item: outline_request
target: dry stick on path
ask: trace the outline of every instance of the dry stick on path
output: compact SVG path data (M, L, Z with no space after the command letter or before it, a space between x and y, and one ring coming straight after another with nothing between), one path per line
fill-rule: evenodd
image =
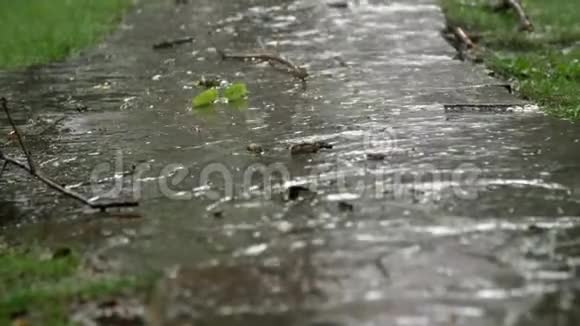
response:
M33 177L42 182L50 188L68 197L78 201L93 209L97 209L104 211L109 208L135 207L138 206L138 202L130 201L125 201L101 203L96 203L88 199L82 195L74 191L67 189L49 178L43 175L43 173L37 169L30 152L27 148L19 131L12 118L5 98L0 98L0 103L9 122L18 140L18 142L28 161L28 165L25 164L7 155L0 149L0 160L5 162L4 163L2 170L8 165L13 165L29 173Z
M455 26L450 28L455 38L456 45L456 49L458 53L458 58L463 61L469 61L478 62L477 58L472 51L475 47L475 43L471 39L467 33L459 26Z
M12 128L21 149L23 151L28 163L29 169L32 174L36 171L36 167L33 161L30 153L24 143L23 138L20 132L12 118L8 108L7 101L5 98L1 98L0 103L5 113L7 119ZM0 158L4 157L0 152ZM7 158L5 162L8 162Z
M309 75L306 69L295 64L283 57L276 53L268 52L254 52L234 53L230 53L218 50L218 52L224 60L230 59L243 60L250 60L270 63L271 65L275 64L279 64L287 68L287 72L300 80L304 81Z
M505 1L515 10L519 17L520 21L520 29L524 31L532 32L534 29L534 27L524 10L520 1L518 0L503 0Z
M513 9L517 14L520 21L520 30L530 32L534 31L534 27L528 16L522 6L521 0L504 0L494 8L497 11L504 11L509 9Z
M465 50L469 50L473 48L475 46L473 42L466 32L460 27L453 27L453 32L457 39Z
M475 108L480 107L484 108L505 107L512 107L523 106L527 103L523 103L519 102L521 103L462 103L448 104L444 104L445 109L446 108L452 108L469 107L473 107Z
M182 37L184 38L180 38L171 40L167 40L157 43L153 45L153 49L157 50L171 48L175 46L188 43L192 43L195 39L192 37Z
M472 112L508 112L508 109L512 108L525 107L526 103L479 103L481 104L469 103L461 104L444 104L444 111L447 113Z

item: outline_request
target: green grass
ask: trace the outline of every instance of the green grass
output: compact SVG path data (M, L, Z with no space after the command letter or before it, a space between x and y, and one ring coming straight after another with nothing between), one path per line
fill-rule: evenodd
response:
M580 57L580 1L560 0L523 0L523 4L536 30L532 33L518 32L519 22L514 12L495 12L491 9L489 0L441 0L444 11L450 24L463 27L468 33L481 36L479 43L486 65L503 77L516 81L522 97L537 102L549 113L565 118L580 120Z
M9 325L13 317L18 314L26 314L26 319L34 325L67 325L72 304L81 300L95 300L117 294L130 289L135 289L143 285L141 281L128 278L114 277L90 277L81 271L81 260L76 252L62 257L53 257L49 251L35 247L31 249L15 248L9 248L0 244L0 325Z
M75 52L100 40L113 29L122 16L123 12L130 6L131 0L2 0L0 4L0 21L2 26L0 30L0 69L9 69L44 63L61 59Z

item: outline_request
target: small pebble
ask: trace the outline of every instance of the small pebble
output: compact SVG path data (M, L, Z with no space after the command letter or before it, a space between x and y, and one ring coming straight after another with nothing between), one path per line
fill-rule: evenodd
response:
M309 193L311 192L310 189L307 188L302 186L292 186L288 188L288 196L289 200L297 200L299 197L300 199L301 194L305 193Z
M320 149L320 148L317 144L313 143L302 143L300 144L296 144L291 146L290 149L292 155L309 154L317 153Z
M347 212L351 212L354 210L354 206L352 204L345 202L342 201L338 203L338 207L340 211Z
M260 154L264 152L263 148L259 145L254 143L247 145L247 150L250 152L257 154Z
M321 141L317 141L315 142L306 142L292 145L290 148L291 154L294 155L307 154L311 154L316 153L320 151L320 149L332 149L333 145L329 143Z
M528 231L532 232L533 233L540 233L544 231L544 229L536 225L529 225L528 227Z
M72 251L71 249L66 247L56 249L53 253L52 256L53 259L60 259L69 257L72 255Z
M367 153L367 160L374 161L381 161L385 160L386 156L385 154L381 153Z
M347 9L349 6L347 1L340 0L337 0L333 1L327 2L327 6L331 8L338 9Z

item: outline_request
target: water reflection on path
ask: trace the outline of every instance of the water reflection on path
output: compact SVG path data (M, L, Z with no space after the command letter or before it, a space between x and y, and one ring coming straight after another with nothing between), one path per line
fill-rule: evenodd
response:
M9 185L12 201L23 207L45 205L34 217L42 227L27 232L50 239L72 239L106 248L106 253L122 259L129 270L168 270L155 296L169 325L180 319L207 325L489 325L575 325L577 286L578 188L580 184L578 144L580 130L573 124L548 118L533 110L499 114L473 111L444 112L443 104L480 103L519 103L482 70L453 60L454 52L439 35L444 20L435 0L365 1L346 9L330 8L319 2L267 0L220 2L199 0L177 8L171 2L146 2L106 44L75 60L22 72L2 73L0 90L26 110L17 112L23 121L35 116L69 115L61 134L39 153L44 169L69 185L87 179L98 163L111 162L122 153L121 172L139 164L145 169L135 178L140 187L143 221L87 221L85 214L67 212L40 188L31 192L22 185ZM218 60L213 45L240 51L267 45L307 67L313 75L306 87L268 66ZM247 83L252 95L242 106L219 105L201 110L191 110L191 98L200 91L192 85L204 75ZM281 165L290 179L273 176L273 195L266 199L261 177L244 183L244 173L251 164ZM289 144L322 139L334 147L311 156L290 157ZM226 199L228 184L216 175L208 185L200 181L209 164L218 164L232 177L233 200ZM193 34L193 44L155 52L150 46L161 39ZM298 201L288 201L284 191L291 184L311 189ZM264 147L265 153L258 157L245 149L252 142ZM178 171L187 171L182 182L172 184ZM368 153L385 155L384 160L368 160ZM210 192L220 194L221 202L207 198ZM87 186L79 183L76 190L89 191ZM167 185L176 198L167 199ZM89 111L78 113L80 103ZM124 195L132 193L127 182Z

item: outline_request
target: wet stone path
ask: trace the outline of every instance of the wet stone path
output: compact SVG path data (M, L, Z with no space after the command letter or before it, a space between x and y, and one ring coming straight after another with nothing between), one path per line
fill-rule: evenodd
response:
M2 182L2 201L25 210L22 232L53 241L78 241L121 261L120 268L133 272L157 270L167 273L152 297L151 307L167 325L276 325L556 325L576 325L578 314L578 245L573 242L580 232L578 191L580 186L580 128L570 123L546 117L527 105L499 113L461 107L445 111L446 104L523 104L482 69L454 60L454 50L439 36L445 20L435 0L361 0L347 8L332 8L322 2L267 0L237 1L192 0L189 4L144 0L107 42L70 61L0 75L0 90L18 106L18 121L67 118L48 143L42 136L32 146L44 170L75 189L101 198L113 194L140 198L142 219L126 221L96 220L81 210L70 212L70 204L28 184ZM305 85L268 65L219 60L215 47L241 52L266 46L307 67L312 76ZM201 90L194 85L202 76L245 82L251 93L247 102L236 105L218 104L211 108L191 109L191 99ZM307 141L325 141L334 147L310 155L290 156L289 145ZM194 42L154 52L152 45L161 40L193 35ZM252 142L264 148L260 156L246 149ZM133 168L137 170L125 179L111 177ZM92 177L100 183L96 190L82 182Z

